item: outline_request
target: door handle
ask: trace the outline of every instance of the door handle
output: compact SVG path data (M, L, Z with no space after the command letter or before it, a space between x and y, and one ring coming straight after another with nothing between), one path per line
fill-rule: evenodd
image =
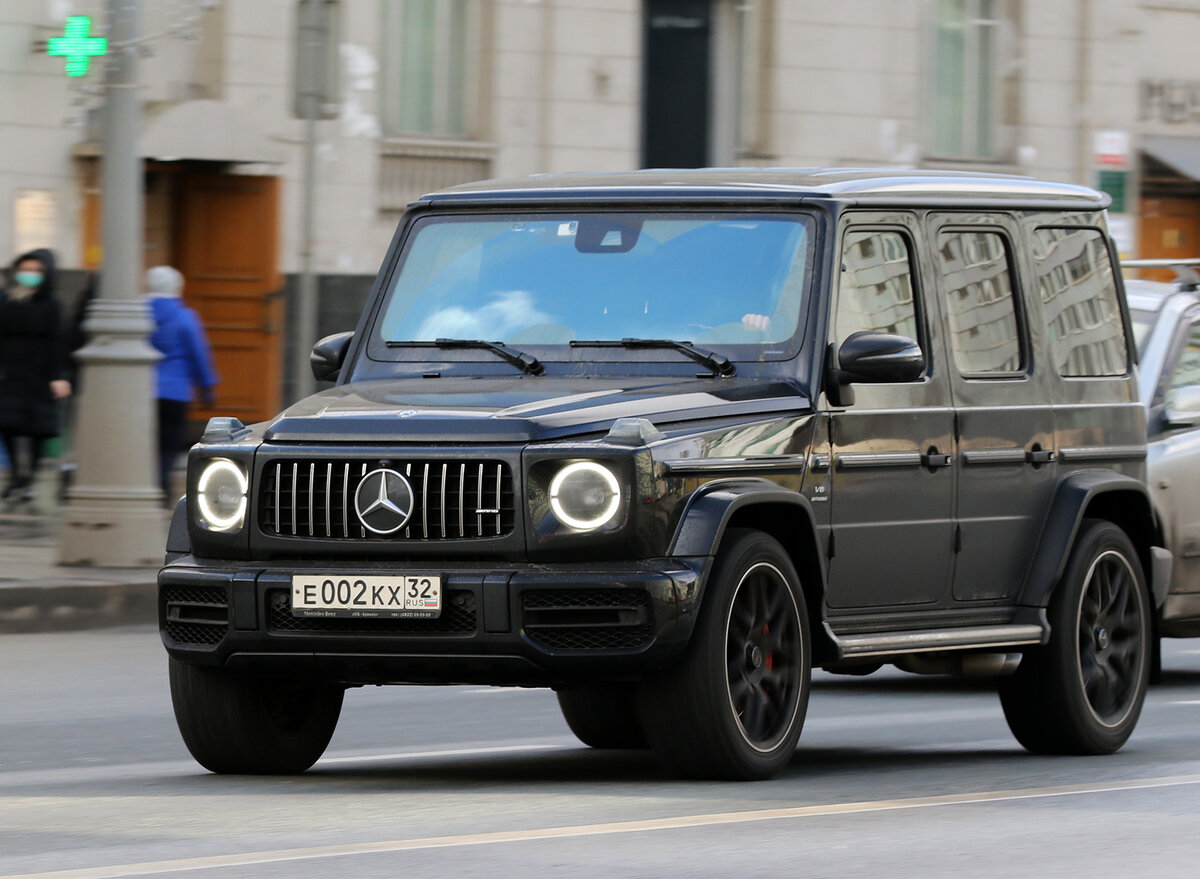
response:
M1032 449L1025 451L1025 462L1036 466L1054 462L1056 453L1052 450Z
M932 452L922 455L922 465L932 469L950 466L953 460L951 455L935 453Z

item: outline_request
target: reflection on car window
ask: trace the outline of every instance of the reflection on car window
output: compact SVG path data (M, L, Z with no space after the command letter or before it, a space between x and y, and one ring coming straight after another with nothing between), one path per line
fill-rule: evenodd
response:
M870 331L900 334L920 341L913 291L911 261L908 242L901 233L890 231L850 231L844 236L835 327L835 341L839 346L854 332Z
M951 334L951 342L955 364L961 374L1012 373L1022 368L1022 356L1006 239L998 233L981 231L946 231L939 235L937 255L945 289L944 293Z
M568 341L667 338L715 345L779 343L795 335L806 283L810 219L799 217L613 213L580 215L429 218L418 222L406 250L402 267L385 304L380 332L384 341L431 340L443 337L500 340L516 345L565 345Z
M1165 405L1171 405L1178 390L1185 387L1200 386L1200 325L1193 324L1190 328L1178 361L1171 375L1170 382L1165 394Z
M1072 377L1125 375L1128 368L1128 357L1112 263L1102 232L1094 228L1038 228L1033 237L1039 287L1054 353L1060 375Z

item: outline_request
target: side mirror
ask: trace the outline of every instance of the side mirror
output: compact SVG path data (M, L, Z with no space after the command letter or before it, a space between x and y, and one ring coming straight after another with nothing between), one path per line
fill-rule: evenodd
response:
M1186 386L1177 390L1171 405L1167 407L1165 414L1166 426L1173 429L1180 428L1191 428L1200 426L1200 386Z
M923 374L925 367L924 355L917 342L908 337L894 334L871 332L858 332L846 339L838 350L838 367L846 381L872 383L894 383L915 381Z
M354 334L351 330L326 336L317 342L310 355L310 364L314 377L320 381L333 381L338 377Z
M925 371L924 355L916 341L908 337L896 334L873 332L857 332L848 337L830 358L828 394L835 405L851 405L854 401L852 391L848 386L852 383L896 383L916 381Z

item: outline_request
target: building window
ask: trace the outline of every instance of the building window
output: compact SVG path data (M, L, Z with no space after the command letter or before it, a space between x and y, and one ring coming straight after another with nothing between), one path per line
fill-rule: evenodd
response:
M381 0L381 121L385 137L411 135L456 138L477 138L478 67L482 46L481 20L483 0Z
M996 159L1005 151L1001 129L1005 81L1011 42L1007 37L1010 32L1009 0L931 0L934 16L932 28L931 112L928 149L932 156L951 159Z

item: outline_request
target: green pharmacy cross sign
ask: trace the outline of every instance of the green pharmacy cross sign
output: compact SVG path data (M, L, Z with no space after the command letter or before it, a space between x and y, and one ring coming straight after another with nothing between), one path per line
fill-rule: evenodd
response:
M107 54L107 42L106 38L89 36L91 21L88 16L71 16L67 20L63 36L51 38L47 41L47 54L54 56L60 56L66 58L66 72L68 76L83 76L87 74L91 58Z

